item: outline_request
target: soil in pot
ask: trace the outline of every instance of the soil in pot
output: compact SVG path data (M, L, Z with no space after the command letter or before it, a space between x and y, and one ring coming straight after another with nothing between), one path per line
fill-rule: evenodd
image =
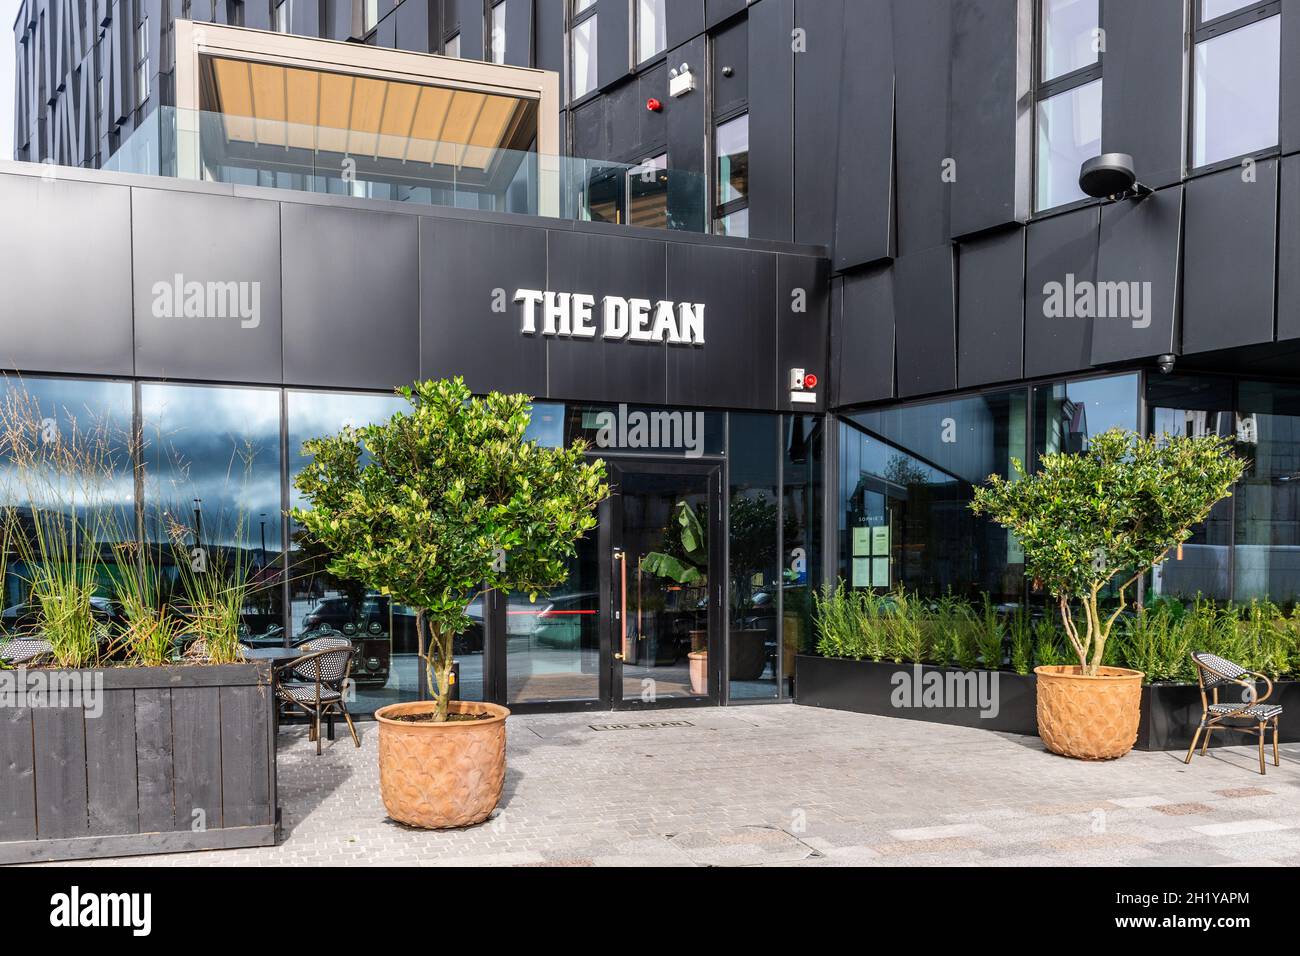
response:
M469 826L486 820L500 799L505 776L506 722L510 710L495 704L459 701L449 703L449 720L441 723L430 719L436 706L431 700L389 705L374 713L379 729L380 794L391 819L420 828L437 829Z
M1041 666L1034 669L1037 676L1037 715L1039 735L1048 749L1061 755L1090 760L1114 759L1127 753L1136 743L1140 714L1142 672L1123 668L1100 667L1097 676L1086 676L1078 666Z

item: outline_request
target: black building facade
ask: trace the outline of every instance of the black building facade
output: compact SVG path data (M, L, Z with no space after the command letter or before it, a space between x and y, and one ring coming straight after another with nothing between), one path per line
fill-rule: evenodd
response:
M680 411L703 414L699 456L636 454L625 487L662 503L717 498L715 567L726 565L728 587L693 607L711 650L708 692L642 693L653 666L682 669L646 634L613 633L614 552L636 535L614 504L568 598L581 627L533 623L521 605L484 608L483 696L528 704L509 648L529 641L529 664L572 668L572 693L538 692L537 702L781 699L791 693L785 649L807 639L807 590L837 574L853 585L1028 599L1015 541L965 509L975 483L1044 451L1079 448L1104 427L1232 435L1254 464L1234 495L1150 584L1153 594L1300 600L1300 379L1292 362L1300 347L1300 0L409 0L25 2L18 17L17 165L0 166L7 288L0 365L23 374L126 382L128 415L149 420L147 391L169 383L271 390L278 398L283 498L296 448L295 395L381 393L418 375L464 374L473 388L535 393L554 437L598 432L601 412ZM560 152L628 170L612 199L585 165L578 206L549 219L528 206L465 204L404 185L364 194L256 178L207 183L70 170L120 165L124 144L185 99L177 83L176 22L206 22L555 72ZM518 290L706 305L704 346L520 334ZM176 276L258 280L264 309L257 329L187 329L153 317L154 284ZM1077 187L1079 164L1102 152L1127 152L1148 195L1117 200L1088 198ZM291 640L306 615L337 593L296 595L287 583L280 613ZM772 532L740 567L738 500ZM664 189L637 192L632 174L660 170ZM816 389L795 388L794 369L817 376ZM293 532L280 522L274 552Z

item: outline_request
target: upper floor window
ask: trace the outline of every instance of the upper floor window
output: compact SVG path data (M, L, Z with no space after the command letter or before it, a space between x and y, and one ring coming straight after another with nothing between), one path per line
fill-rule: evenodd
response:
M490 32L488 48L491 62L498 64L505 64L506 40L506 4L503 0L499 0L491 7L490 18Z
M1077 184L1080 167L1084 161L1101 153L1102 97L1102 61L1105 45L1101 26L1099 0L1039 0L1034 92L1035 108L1035 210L1045 210L1087 198Z
M460 58L460 33L455 33L444 42L444 56Z
M1280 50L1280 0L1247 3L1240 0L1197 0L1196 42L1192 67L1193 99L1191 166L1202 167L1274 147L1279 143Z
M363 33L368 33L377 25L379 17L378 6L378 0L363 0L362 6L363 10Z
M149 48L149 26L147 17L140 22L137 28L136 43L137 56L136 67L136 81L137 105L143 105L148 99L150 95Z
M717 125L715 133L716 181L716 196L714 216L714 232L723 235L747 237L749 233L748 158L749 142L748 114L744 113Z
M273 29L277 32L286 33L290 32L290 0L278 0L274 6L273 15Z
M573 20L570 31L571 100L576 100L594 91L597 87L597 17L592 0L573 0Z
M666 49L667 43L666 33L665 0L637 0L637 63L644 62Z

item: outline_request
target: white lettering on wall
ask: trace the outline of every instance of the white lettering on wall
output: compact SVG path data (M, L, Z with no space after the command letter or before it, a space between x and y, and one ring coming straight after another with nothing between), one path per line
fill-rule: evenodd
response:
M655 342L700 346L705 342L704 329L705 305L701 303L677 303L665 300L655 302L642 298L629 299L617 296L605 296L600 300L598 316L596 298L590 294L518 289L513 299L521 305L521 333L530 335Z

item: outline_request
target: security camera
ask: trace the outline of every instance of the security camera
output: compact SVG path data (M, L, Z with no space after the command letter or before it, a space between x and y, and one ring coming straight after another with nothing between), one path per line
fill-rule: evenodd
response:
M1079 188L1090 197L1117 200L1127 198L1140 198L1151 193L1151 189L1138 182L1132 156L1124 153L1105 153L1085 161L1081 166L1079 177Z
M1157 357L1157 367L1162 374L1168 374L1172 372L1174 368L1176 359L1175 355L1166 353Z

